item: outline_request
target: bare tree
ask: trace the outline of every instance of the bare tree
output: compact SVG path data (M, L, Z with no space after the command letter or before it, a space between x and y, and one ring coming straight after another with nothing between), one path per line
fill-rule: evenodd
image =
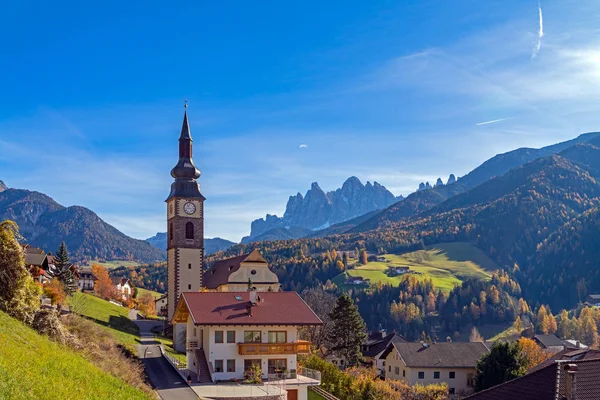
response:
M483 342L484 340L483 336L480 334L476 327L473 327L471 330L469 338L470 343L471 342Z
M324 324L320 326L313 326L303 327L300 331L300 338L310 341L320 352L324 356L330 346L327 342L327 337L333 326L332 320L329 315L335 306L337 299L335 295L326 291L320 286L315 288L307 288L302 291L301 296L304 300L321 320Z

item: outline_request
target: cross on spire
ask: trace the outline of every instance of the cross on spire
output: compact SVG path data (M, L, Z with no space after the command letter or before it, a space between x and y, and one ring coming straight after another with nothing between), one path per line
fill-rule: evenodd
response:
M187 108L188 106L188 100L186 99L184 99L184 108Z

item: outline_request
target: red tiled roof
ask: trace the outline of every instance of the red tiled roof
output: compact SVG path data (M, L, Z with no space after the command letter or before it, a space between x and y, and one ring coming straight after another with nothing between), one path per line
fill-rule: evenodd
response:
M319 325L323 323L312 310L296 292L259 292L260 301L251 308L252 316L248 316L249 292L184 292L180 298L177 309L186 305L196 325Z

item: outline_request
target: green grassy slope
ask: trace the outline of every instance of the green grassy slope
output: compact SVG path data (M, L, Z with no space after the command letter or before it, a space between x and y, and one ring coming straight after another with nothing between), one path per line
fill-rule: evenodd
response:
M156 299L162 296L163 296L163 294L158 292L146 289L141 288L137 288L137 297L138 299L142 296L147 293L149 293Z
M487 280L491 276L490 272L498 268L496 264L480 250L469 244L456 242L458 243L444 243L428 246L426 250L421 250L400 255L386 254L385 259L391 262L370 262L347 271L349 276L359 276L370 279L372 284L379 282L386 284L397 285L403 276L389 276L385 273L390 266L408 266L417 278L431 278L435 286L445 291L451 290L454 286L459 285L465 280L469 278L483 279ZM337 285L341 285L345 288L356 286L351 285L347 286L342 284L346 278L345 274L340 274L333 280Z
M117 268L121 266L130 267L134 267L140 265L140 263L135 261L115 260L109 260L111 261L106 261L102 262L98 261L89 261L86 266L90 266L94 264L98 264L103 266L108 269L112 269Z
M149 399L143 392L128 385L119 379L101 370L84 358L72 351L58 345L0 311L0 399L42 399Z
M94 296L88 294L77 292L71 302L72 304L76 303L81 305L73 310L88 318L93 320L97 323L111 329L111 331L120 343L127 347L135 353L135 345L139 344L139 328L128 318L129 308L119 306Z

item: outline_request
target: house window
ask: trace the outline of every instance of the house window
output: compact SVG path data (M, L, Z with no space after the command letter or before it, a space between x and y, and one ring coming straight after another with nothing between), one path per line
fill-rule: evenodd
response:
M186 239L194 240L194 226L192 222L187 222L185 228L185 235Z
M223 343L223 331L215 331L215 343Z
M229 359L231 360L227 360L227 372L235 372L235 359Z
M235 343L235 331L227 331L227 343Z
M449 374L449 379L455 379L455 371L450 371Z
M191 263L188 264L188 269L191 269L192 267Z
M440 379L440 372L438 371L434 371L433 376L434 379Z
M285 359L269 359L268 362L268 373L270 374L283 373L287 368L287 360Z
M404 378L406 376L406 372L403 368L402 375Z
M392 369L391 364L388 368L388 372L392 373L391 372L391 367Z
M188 290L191 290L191 284L188 284Z
M449 388L449 393L450 395L454 395L455 393L455 388Z
M170 223L169 226L169 236L170 240L173 240L173 234L174 236L173 229L173 223Z
M244 362L244 371L249 371L252 367L254 365L258 365L260 368L261 364L261 360L259 359L245 359Z
M396 366L394 370L395 374L398 375L399 375L400 371L399 373L400 370L399 367Z
M418 374L418 379L424 379L424 371L419 371Z
M244 342L247 343L261 343L261 331L245 331L244 334Z
M287 341L287 332L283 331L269 331L268 334L268 342L271 343L286 343Z
M215 372L223 372L223 360L215 360Z

